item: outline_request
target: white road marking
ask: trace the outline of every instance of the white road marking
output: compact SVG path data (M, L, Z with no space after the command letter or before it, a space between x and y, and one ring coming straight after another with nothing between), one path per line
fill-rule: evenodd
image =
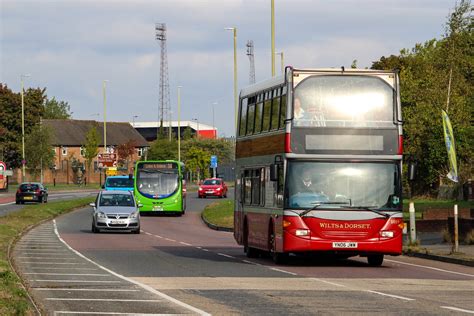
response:
M345 285L339 284L332 282L316 278L311 278L309 279L324 283L340 287L346 287Z
M3 206L15 204L15 202L8 202L10 203L6 203L0 204L0 206Z
M82 273L77 274L59 273L23 273L26 275L54 275L71 276L111 276L108 274L80 274Z
M86 288L82 289L74 288L33 288L34 290L43 291L89 291L108 292L138 292L141 290L127 289L102 289L104 288L96 289Z
M97 315L119 315L138 316L163 316L182 315L180 314L157 314L137 313L126 313L106 312L89 312L69 311L56 311L55 310L54 315L61 314L78 314Z
M68 263L64 263L46 262L33 262L25 261L21 261L18 263L27 264L36 264L43 265L41 264L56 265L83 265L86 263L76 263L72 262Z
M392 262L400 264L408 265L422 268L429 269L442 272L460 275L464 276L473 277L474 279L474 275L473 274L469 274L452 271L443 269L425 266L416 264L408 263L403 262L394 260L386 259L385 260L385 261Z
M367 292L368 292L381 295L384 296L386 296L395 298L409 301L414 301L415 299L405 297L389 294L384 293L370 290L367 290Z
M442 308L456 311L463 312L471 314L474 314L474 311L472 310L467 310L459 308L447 306L439 306Z
M94 301L115 302L161 302L165 301L163 299L159 300L155 300L135 299L117 299L97 298L99 299L93 298L45 298L45 300L52 301Z
M218 255L223 256L229 258L236 259L236 258L230 255L225 254L221 253L217 253Z
M209 250L204 248L200 249L207 252L209 252Z
M297 275L297 273L295 273L283 270L276 268L270 268L271 270L279 272L288 274L293 275Z
M198 249L202 249L202 247L198 246L195 247Z
M90 280L92 281L80 280L58 280L54 279L52 280L40 279L36 279L38 280L33 280L31 281L40 282L61 282L80 283L121 283L121 281L105 281L107 280L100 281Z
M190 244L185 242L181 242L179 243L187 246L193 246Z
M173 242L176 242L176 240L167 238L165 238L165 240Z
M247 260L242 260L242 262L255 265L262 266L262 264L254 262Z
M59 260L77 260L77 258L71 257L44 257L26 256L21 256L23 257L18 257L16 258L23 259L42 259Z
M40 267L34 267L35 270L69 270L91 270L96 271L99 269L91 268L82 268L64 267L58 268Z
M61 242L68 248L79 256L83 258L89 262L92 263L102 269L121 279L139 286L148 291L159 296L180 306L196 313L207 316L211 316L210 314L204 311L178 300L159 291L158 291L151 287L147 285L126 277L115 272L102 266L94 261L88 258L68 245L60 236L57 227L56 221L54 218L53 222L54 228L55 233Z

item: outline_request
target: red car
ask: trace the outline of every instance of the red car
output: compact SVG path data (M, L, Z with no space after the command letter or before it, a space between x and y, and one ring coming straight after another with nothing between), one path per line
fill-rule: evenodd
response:
M201 185L199 186L198 193L198 197L201 198L209 196L216 196L221 198L223 197L227 197L227 191L228 189L226 185L222 179L218 178L211 178L209 179L205 179Z

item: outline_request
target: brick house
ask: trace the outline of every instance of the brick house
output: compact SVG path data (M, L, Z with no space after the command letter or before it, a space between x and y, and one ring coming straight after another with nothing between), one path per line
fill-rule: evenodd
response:
M104 171L98 168L98 157L94 158L91 164L91 170L83 172L86 163L85 161L83 147L86 142L86 134L91 128L95 127L99 136L99 143L98 154L104 153L103 129L104 123L90 120L57 119L59 120L43 120L42 124L51 128L53 133L52 144L55 155L52 169L44 170L44 183L76 183L79 176L87 177L87 183L98 183L102 181ZM107 153L117 153L117 147L128 142L132 141L135 147L134 154L127 158L119 168L119 174L127 174L133 172L134 163L144 155L149 145L145 138L138 133L128 122L106 122L106 137Z

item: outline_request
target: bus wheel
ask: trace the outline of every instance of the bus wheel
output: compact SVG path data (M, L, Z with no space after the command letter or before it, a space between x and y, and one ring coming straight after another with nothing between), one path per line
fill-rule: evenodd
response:
M272 226L271 225L269 236L268 246L270 255L275 264L282 264L286 262L288 257L288 254L284 253L280 253L276 251L276 244L274 231Z
M367 257L368 263L371 266L381 266L383 262L384 259L384 255L382 254L379 254L375 255L370 255Z
M244 252L245 252L247 257L250 258L254 258L258 257L259 254L257 249L252 247L249 247L248 244L248 227L247 223L245 223L244 234Z

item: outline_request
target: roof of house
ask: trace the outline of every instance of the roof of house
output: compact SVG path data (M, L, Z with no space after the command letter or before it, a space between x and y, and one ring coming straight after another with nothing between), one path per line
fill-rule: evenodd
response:
M96 127L99 137L99 146L103 146L103 130L104 126L103 122L99 122L91 120L54 119L53 120L42 120L43 125L51 127L53 134L53 138L52 145L59 146L81 146L85 144L86 140L86 134L92 127ZM106 122L106 139L107 145L116 146L126 143L129 141L134 141L137 147L148 147L149 145L143 136L139 133L127 122Z

